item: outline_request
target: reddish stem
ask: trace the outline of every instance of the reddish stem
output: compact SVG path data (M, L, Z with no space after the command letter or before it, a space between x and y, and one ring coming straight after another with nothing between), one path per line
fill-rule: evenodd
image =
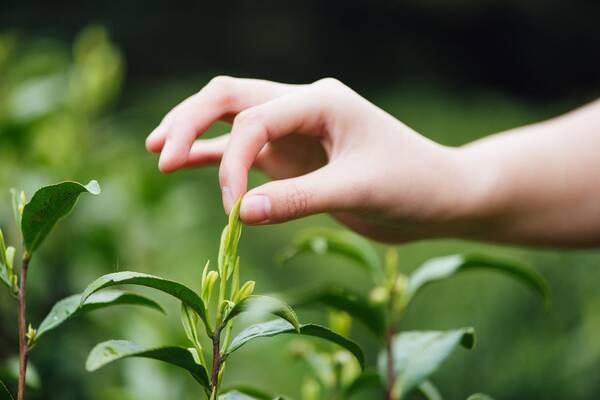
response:
M213 339L213 361L211 379L211 388L214 396L218 393L214 393L218 390L218 384L219 374L222 364L222 360L220 350L220 341L221 331L218 327L214 332Z
M29 256L24 256L20 273L20 282L18 295L19 311L19 369L18 392L18 400L25 400L25 388L28 357L28 346L26 334L27 334L26 317L26 291L27 275L29 264Z

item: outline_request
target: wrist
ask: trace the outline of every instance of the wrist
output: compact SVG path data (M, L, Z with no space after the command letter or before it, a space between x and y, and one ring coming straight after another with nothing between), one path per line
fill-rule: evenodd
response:
M448 212L447 226L451 236L466 239L484 240L488 238L491 227L499 217L500 213L499 200L502 196L503 189L498 178L498 174L490 165L490 160L486 160L474 149L469 146L450 149L454 167L454 184L452 201L449 205L453 208Z

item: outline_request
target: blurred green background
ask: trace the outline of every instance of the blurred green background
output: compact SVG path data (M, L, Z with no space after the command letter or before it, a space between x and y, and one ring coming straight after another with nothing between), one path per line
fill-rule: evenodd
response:
M205 259L215 259L220 231L226 221L221 207L216 168L190 170L166 176L156 170L156 157L145 153L143 139L173 105L200 89L215 74L228 74L306 83L328 75L337 77L421 133L444 144L459 145L488 134L553 116L596 98L600 92L600 3L591 1L428 1L178 2L52 2L27 0L0 4L0 205L0 225L14 242L8 188L20 187L30 195L37 186L62 180L99 180L104 189L100 198L83 198L73 216L59 225L32 266L30 278L30 319L37 324L56 300L81 290L99 274L128 268L166 276L198 288ZM447 283L429 287L409 310L404 329L476 327L480 339L474 352L458 351L433 378L449 399L459 399L480 390L500 399L592 399L600 397L600 251L528 249L458 241L425 241L397 247L402 265L408 272L430 257L473 250L512 257L532 264L549 280L554 301L548 310L523 288L501 276L487 273L468 273ZM155 362L132 360L90 375L83 371L84 358L95 343L111 338L128 338L144 344L184 343L176 302L163 297L171 314L167 320L151 311L134 309L108 310L72 322L43 340L31 357L41 376L41 388L32 391L30 399L133 399L198 398L200 391L186 374ZM241 243L242 279L256 279L258 292L280 292L342 279L358 290L367 291L364 277L340 260L306 256L283 268L274 266L273 255L288 243L296 230L308 226L335 225L328 217L318 216L282 225L246 229ZM249 382L298 398L303 369L285 349L289 339L281 338L250 345L230 360L228 382ZM0 360L9 360L16 352L16 315L13 300L0 292ZM365 344L370 362L375 360L376 345L361 326L354 327L354 338ZM323 320L321 313L302 312L304 320ZM250 178L253 186L265 180L257 173ZM208 135L227 131L226 125L218 125Z

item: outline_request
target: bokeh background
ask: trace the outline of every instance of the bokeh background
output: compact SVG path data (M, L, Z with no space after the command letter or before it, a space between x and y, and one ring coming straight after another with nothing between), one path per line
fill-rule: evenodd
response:
M14 242L16 228L11 224L8 188L19 187L30 193L39 185L68 179L101 181L104 193L98 198L83 198L73 216L60 224L33 264L30 277L30 320L39 322L54 301L81 290L98 275L126 268L163 275L198 287L202 265L216 256L219 233L226 220L221 208L216 167L164 176L156 170L156 157L145 153L144 137L173 105L200 89L213 75L226 74L305 83L327 76L335 76L424 135L448 145L459 145L489 134L556 115L597 98L600 93L600 3L596 1L436 0L380 1L278 1L178 2L138 1L64 2L1 0L0 5L0 205L0 225ZM474 352L458 350L433 379L450 400L481 390L499 399L591 399L600 398L600 253L596 250L528 249L458 241L422 241L397 247L403 268L408 272L430 257L473 250L516 258L534 266L550 281L553 305L547 310L520 285L490 273L470 273L428 288L408 312L404 329L449 328L472 325L480 337ZM171 313L167 320L151 311L134 309L108 310L72 322L46 338L31 356L40 376L40 387L31 392L31 399L132 399L199 398L197 388L187 374L152 361L128 361L91 375L83 371L84 359L95 343L111 338L128 338L147 345L184 342L176 303L161 297ZM366 291L364 276L337 259L306 256L281 269L272 260L302 226L335 226L327 216L318 216L283 225L246 229L241 244L242 278L257 280L259 292L280 292L342 279L358 290ZM228 366L229 382L250 382L296 398L305 370L286 350L289 339L282 338L247 346ZM4 377L11 373L4 363L16 352L16 312L10 296L0 292L0 356ZM366 345L370 362L374 362L376 345L359 325L352 335ZM317 321L324 316L311 311L302 316ZM217 125L208 135L227 131L226 125ZM252 175L253 185L265 181L261 175Z

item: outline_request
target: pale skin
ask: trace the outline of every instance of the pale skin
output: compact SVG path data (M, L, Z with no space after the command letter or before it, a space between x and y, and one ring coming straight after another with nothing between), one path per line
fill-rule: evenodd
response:
M318 213L329 213L352 230L376 240L397 243L426 238L448 237L534 245L591 246L600 244L600 100L557 118L493 135L460 147L447 147L429 140L336 80L328 78L306 85L291 85L259 80L217 77L198 92L171 110L146 140L148 151L160 153L159 168L165 173L187 167L219 164L219 178L225 211L229 211L236 198L242 195L241 219L248 224L278 223ZM209 127L219 120L231 122L231 133L212 139L199 138ZM274 180L248 191L247 175L254 166Z

